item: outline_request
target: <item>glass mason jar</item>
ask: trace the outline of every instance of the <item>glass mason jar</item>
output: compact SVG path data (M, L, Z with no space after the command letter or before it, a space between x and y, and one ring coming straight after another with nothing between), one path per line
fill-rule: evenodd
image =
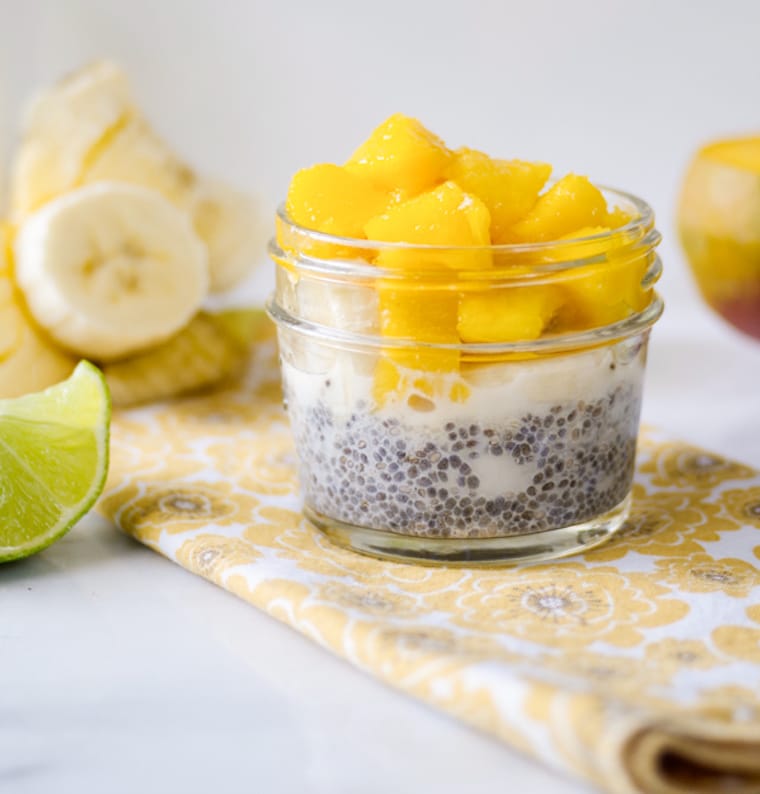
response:
M335 543L377 557L434 564L500 564L557 557L599 544L621 527L629 509L648 335L664 306L652 288L661 271L653 213L643 200L607 189L606 198L633 217L625 226L591 236L558 242L459 248L397 244L339 238L299 227L280 209L270 253L276 264L276 287L267 309L277 325L285 400L295 438L305 515Z

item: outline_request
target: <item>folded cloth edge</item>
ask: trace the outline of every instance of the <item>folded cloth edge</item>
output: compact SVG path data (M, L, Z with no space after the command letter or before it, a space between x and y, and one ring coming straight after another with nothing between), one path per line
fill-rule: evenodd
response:
M738 794L758 794L760 790L760 738L757 734L757 726L702 723L698 730L678 720L667 721L639 726L638 730L630 733L620 753L611 757L617 757L623 768L620 770L630 783L630 791L651 794L682 794L688 792L709 794L721 790L729 790Z

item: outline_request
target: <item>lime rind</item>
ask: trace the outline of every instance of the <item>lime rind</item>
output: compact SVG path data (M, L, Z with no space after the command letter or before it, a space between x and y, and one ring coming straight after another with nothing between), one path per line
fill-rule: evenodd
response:
M7 499L7 490L15 501L14 509L25 517L28 524L35 523L40 525L19 527L19 542L0 544L0 562L22 558L42 550L66 533L94 504L103 489L107 477L109 456L110 396L102 373L89 362L81 362L68 380L41 392L9 400L0 400L0 423L6 428L0 439L6 463L10 470L0 474L0 504ZM74 487L67 496L64 486L69 487L59 469L47 470L41 465L44 461L31 455L24 457L12 443L20 438L25 427L41 439L56 436L46 449L33 450L44 456L46 451L55 460L56 440L62 444L67 436L85 441L86 434L91 433L88 453L92 455L92 474L88 486L69 504L65 503L74 495ZM8 486L8 478L17 473L15 485Z

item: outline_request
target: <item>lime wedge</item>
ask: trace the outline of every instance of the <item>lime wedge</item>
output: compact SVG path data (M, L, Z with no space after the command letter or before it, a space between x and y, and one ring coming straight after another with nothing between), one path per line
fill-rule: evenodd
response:
M104 486L108 465L110 399L105 381L98 368L82 361L67 380L44 391L12 399L0 400L0 562L27 556L43 549L67 532L94 503Z

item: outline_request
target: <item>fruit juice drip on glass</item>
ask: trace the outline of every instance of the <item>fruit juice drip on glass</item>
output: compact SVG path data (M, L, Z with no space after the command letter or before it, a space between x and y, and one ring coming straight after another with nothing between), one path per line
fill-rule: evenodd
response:
M278 265L276 296L269 309L279 326L284 387L298 454L307 514L321 527L356 528L427 540L501 539L584 525L600 516L624 516L633 472L648 327L660 313L651 289L658 271L652 249L659 240L647 205L618 193L625 208L610 206L604 194L584 177L570 174L547 186L551 168L545 164L498 160L468 148L452 151L417 122L397 114L384 123L344 166L321 165L298 172L292 182L271 251ZM411 555L424 558L428 545Z

